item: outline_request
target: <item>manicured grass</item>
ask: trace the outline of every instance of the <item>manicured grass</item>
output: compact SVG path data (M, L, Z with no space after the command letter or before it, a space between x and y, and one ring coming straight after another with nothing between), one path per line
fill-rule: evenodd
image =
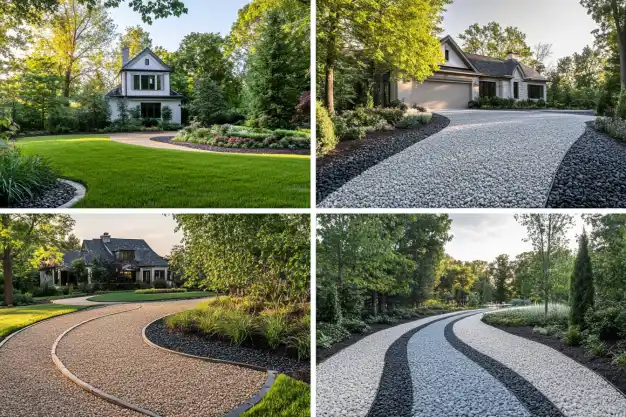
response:
M70 313L85 308L82 306L70 306L54 304L41 304L39 305L25 306L9 308L6 307L0 308L0 339L22 328L42 320L55 316Z
M244 417L310 417L310 385L281 374L277 378L270 391L266 394L261 402L242 415Z
M177 299L189 299L207 297L213 295L212 293L200 291L194 292L172 293L139 294L132 292L109 293L88 298L88 301L99 302L130 302L153 301Z
M86 296L89 294L83 293L74 293L70 295L56 295L52 296L32 297L35 301L54 300L64 299L68 298L72 298Z
M302 208L310 206L310 158L306 156L290 155L267 156L263 155L202 153L150 148L113 142L107 136L89 135L21 138L18 143L27 154L38 154L48 157L61 176L84 183L88 189L86 197L76 207L89 208L241 208L247 207L266 208Z

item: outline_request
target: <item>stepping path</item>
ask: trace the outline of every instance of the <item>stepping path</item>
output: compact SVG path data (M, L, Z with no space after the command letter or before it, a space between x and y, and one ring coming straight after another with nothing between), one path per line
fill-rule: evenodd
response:
M440 112L452 121L447 128L374 166L350 181L319 203L319 207L334 208L346 207L381 208L422 208L487 207L537 208L545 207L552 182L563 158L571 147L585 132L585 121L594 120L593 116L568 113L539 111L529 112L467 110Z
M501 331L481 322L482 313L474 311L440 316L420 320L375 333L332 356L317 366L317 404L318 416L333 417L348 415L355 417L430 417L435 416L460 417L626 417L626 398L603 378L560 353L543 345Z
M59 341L56 353L67 369L85 382L109 394L163 416L222 416L257 393L265 381L265 373L229 365L212 363L182 356L153 348L144 343L141 334L143 327L157 318L194 307L200 300L190 300L116 305L92 309L54 318L32 326L10 339L0 350L0 417L28 415L63 416L136 416L143 415L110 403L83 390L63 375L51 360L50 350L56 338L69 328L92 318L97 319L78 326ZM115 312L121 313L102 317Z

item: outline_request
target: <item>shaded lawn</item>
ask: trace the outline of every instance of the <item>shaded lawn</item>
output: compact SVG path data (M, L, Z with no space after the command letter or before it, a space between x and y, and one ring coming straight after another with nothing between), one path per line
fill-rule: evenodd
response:
M310 206L310 157L290 155L269 156L261 155L201 153L149 148L112 142L105 136L80 137L80 135L51 137L37 137L21 139L18 143L27 154L39 154L48 158L63 177L81 182L88 187L86 198L75 207L107 208L241 208L245 207L268 208L305 208Z
M179 299L189 299L207 297L213 295L213 294L209 292L197 291L193 292L168 293L140 294L132 292L109 293L88 298L88 301L99 302L130 302L153 301Z
M53 304L38 304L40 305L23 306L10 308L4 307L0 308L0 339L22 328L47 318L73 312L84 308L87 306L72 306Z
M310 417L310 386L303 382L291 378L283 374L280 374L268 393L264 396L262 401L251 409L243 414L242 417Z

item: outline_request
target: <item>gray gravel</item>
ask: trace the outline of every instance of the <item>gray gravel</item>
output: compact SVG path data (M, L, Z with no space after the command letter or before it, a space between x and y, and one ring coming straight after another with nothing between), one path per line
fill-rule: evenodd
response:
M267 373L230 365L213 363L178 355L153 348L143 342L141 332L143 327L156 318L191 308L198 304L198 300L181 301L143 304L141 309L132 312L106 317L80 326L63 338L59 344L57 354L66 367L78 377L103 391L161 415L186 417L205 416L222 416L257 393L265 381Z
M460 207L541 208L545 206L552 181L564 156L585 130L585 122L594 119L590 116L562 113L465 110L440 112L451 120L449 127L374 166L346 184L318 204L324 208L358 207L375 208L455 208Z
M385 364L385 356L387 351L394 342L406 333L419 326L457 313L449 314L425 318L377 332L348 347L329 358L317 366L317 389L316 397L317 417L361 417L366 416L375 399Z
M482 314L478 314L459 321L454 325L453 330L457 337L462 341L483 354L489 356L518 374L532 384L568 417L624 417L626 413L626 399L612 386L597 374L555 350L546 346L499 330L480 321Z
M68 328L87 319L118 311L126 310L130 306L123 305L85 311L57 317L38 324L20 333L9 340L0 350L0 417L44 416L49 417L100 417L104 416L119 417L138 417L143 415L111 404L85 391L62 375L52 361L50 354L51 347L57 337Z
M60 181L57 181L54 186L46 190L40 194L32 198L23 201L10 207L14 208L57 208L68 202L74 198L76 191L71 185Z
M454 317L429 325L417 333L410 339L407 347L409 364L414 390L413 417L451 416L482 417L492 416L505 417L523 417L531 415L512 393L488 372L450 345L444 336L444 330L447 325L458 318Z

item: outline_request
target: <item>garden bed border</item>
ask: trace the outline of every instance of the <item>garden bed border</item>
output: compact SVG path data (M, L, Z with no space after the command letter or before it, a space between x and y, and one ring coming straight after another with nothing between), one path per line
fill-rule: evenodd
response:
M267 155L271 156L276 155L290 155L311 156L311 149L295 149L295 150L283 148L245 148L225 147L187 142L181 142L173 141L174 136L156 136L150 138L150 141L199 150L207 152L226 154L238 154L261 155Z
M63 178L60 178L57 180L73 187L75 191L74 196L71 200L60 206L57 208L71 208L86 197L87 189L83 184Z

